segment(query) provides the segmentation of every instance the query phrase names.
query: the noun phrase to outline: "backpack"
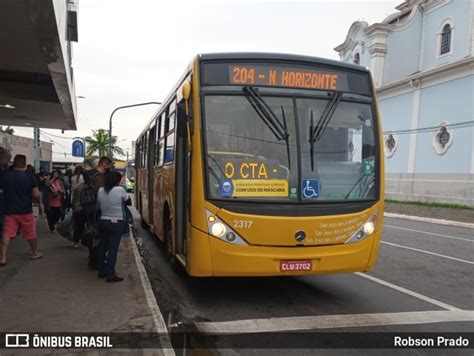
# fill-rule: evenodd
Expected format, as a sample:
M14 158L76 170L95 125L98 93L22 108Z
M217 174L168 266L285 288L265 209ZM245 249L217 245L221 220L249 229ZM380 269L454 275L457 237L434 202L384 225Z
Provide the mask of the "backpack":
M87 217L95 217L97 209L97 194L92 184L85 184L84 182L84 186L80 194L80 198L79 198L82 214Z

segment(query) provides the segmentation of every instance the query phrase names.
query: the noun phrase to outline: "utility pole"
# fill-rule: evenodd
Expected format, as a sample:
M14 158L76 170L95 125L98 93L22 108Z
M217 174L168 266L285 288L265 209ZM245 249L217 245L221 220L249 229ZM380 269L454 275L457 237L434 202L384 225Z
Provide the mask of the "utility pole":
M129 150L127 150L126 153L126 161L125 172L125 176L128 180L128 172L129 156Z
M40 132L39 128L35 127L34 130L34 166L37 171L39 171L40 165Z

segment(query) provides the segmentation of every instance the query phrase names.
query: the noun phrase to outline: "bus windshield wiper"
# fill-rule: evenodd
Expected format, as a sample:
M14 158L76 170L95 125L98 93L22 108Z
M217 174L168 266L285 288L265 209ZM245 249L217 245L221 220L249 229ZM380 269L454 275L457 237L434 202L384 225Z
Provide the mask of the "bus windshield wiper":
M283 122L281 122L274 112L266 102L260 94L257 89L251 86L247 86L243 88L244 93L246 93L246 97L249 102L258 115L278 140L280 141L284 140L286 144L288 164L288 168L291 169L290 155L289 136L286 117L283 105L281 106L282 116Z
M374 183L375 178L373 175L367 176L364 172L352 186L351 188L345 196L344 199L348 199L356 187L358 187L362 182L362 186L359 187L359 191L358 195L364 197L370 190L373 186L373 181Z
M310 144L311 170L314 171L314 146L315 142L319 140L323 135L341 99L341 93L335 93L331 101L329 101L324 109L322 114L315 126L313 120L313 112L311 109L310 118L309 142Z

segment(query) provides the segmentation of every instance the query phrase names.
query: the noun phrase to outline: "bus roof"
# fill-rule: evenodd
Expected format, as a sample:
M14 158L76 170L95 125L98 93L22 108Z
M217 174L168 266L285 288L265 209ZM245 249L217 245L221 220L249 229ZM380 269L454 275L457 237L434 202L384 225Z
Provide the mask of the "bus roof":
M171 91L166 97L162 104L164 104L173 96L175 91L181 84L193 67L193 63L197 60L201 61L226 60L257 60L280 61L290 61L311 64L319 64L337 67L343 69L353 70L367 73L370 71L367 68L357 65L319 57L282 53L260 52L223 52L221 53L202 53L195 56L189 64L185 71L180 78ZM157 114L162 110L162 105L153 113L152 117L136 139L138 141L143 134L151 127Z
M280 61L291 61L315 64L320 64L337 67L345 69L354 70L365 72L370 72L367 68L358 65L346 63L340 61L317 57L302 55L279 53L251 52L229 52L225 53L204 53L198 55L199 59L208 61L217 60L257 60Z

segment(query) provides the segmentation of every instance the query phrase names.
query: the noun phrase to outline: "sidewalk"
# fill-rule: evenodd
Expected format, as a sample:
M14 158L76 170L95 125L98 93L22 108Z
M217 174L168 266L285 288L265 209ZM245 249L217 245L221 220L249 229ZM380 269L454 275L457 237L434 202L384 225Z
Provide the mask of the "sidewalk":
M390 203L386 202L384 207L385 212L407 215L438 219L448 220L467 223L474 223L474 210L464 209L445 208L421 206L405 204L394 203Z
M105 333L114 331L153 332L157 330L146 296L132 248L132 239L122 238L117 264L117 274L126 279L121 283L107 283L102 279L98 279L96 271L89 270L87 266L88 250L82 246L78 249L74 249L71 242L56 234L52 234L48 231L46 221L39 218L37 222L39 250L44 253L44 258L31 262L28 244L20 236L11 241L8 257L8 264L0 269L0 331L47 332L100 332ZM18 350L0 350L0 355L19 354ZM48 350L28 350L34 355ZM123 350L108 350L115 355ZM64 352L67 350L54 350L55 355ZM141 354L141 350L132 350L132 354ZM150 354L162 354L158 349ZM76 354L79 350L70 350Z

